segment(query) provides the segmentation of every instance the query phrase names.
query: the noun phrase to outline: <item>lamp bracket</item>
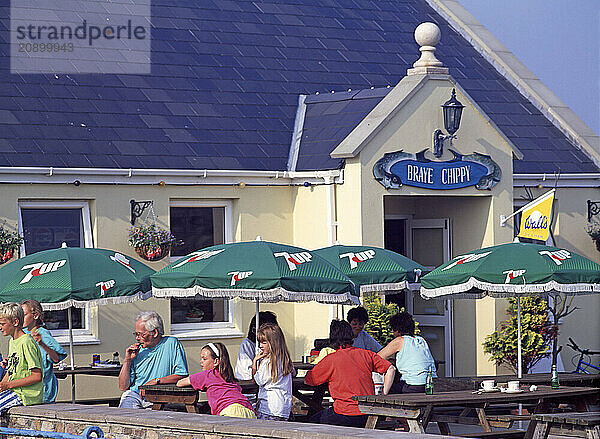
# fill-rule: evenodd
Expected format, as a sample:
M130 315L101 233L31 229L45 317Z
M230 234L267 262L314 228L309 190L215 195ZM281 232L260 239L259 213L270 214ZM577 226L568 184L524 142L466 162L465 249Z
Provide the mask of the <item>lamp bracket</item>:
M600 201L595 201L587 200L588 209L587 212L587 218L588 222L591 222L593 216L600 214Z
M450 139L450 147L452 147L452 139L457 137L454 135L444 135L441 129L436 129L433 133L433 153L436 158L441 158L443 154L443 145L446 140Z
M134 199L130 200L131 212L131 219L130 221L131 225L135 225L135 220L140 217L147 208L153 206L153 201L140 201L136 202Z

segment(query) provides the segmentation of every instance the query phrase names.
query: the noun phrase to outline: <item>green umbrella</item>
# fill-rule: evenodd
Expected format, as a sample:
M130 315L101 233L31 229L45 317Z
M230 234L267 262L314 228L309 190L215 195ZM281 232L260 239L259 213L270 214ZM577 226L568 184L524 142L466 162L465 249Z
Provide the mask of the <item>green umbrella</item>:
M322 257L334 265L350 278L359 287L361 292L378 291L395 291L408 289L410 284L418 282L421 275L428 271L424 266L398 253L386 249L370 246L356 246L335 245L319 249L313 252Z
M66 309L72 306L81 308L90 303L114 303L129 302L139 299L151 290L151 284L149 278L155 271L141 262L110 250L91 248L62 248L41 251L13 261L0 269L0 302L20 302L27 299L34 299L40 302L45 310L55 310Z
M265 241L250 241L212 246L192 253L169 265L151 276L153 295L157 297L189 297L197 295L210 298L241 298L266 302L289 301L315 301L323 303L346 304L355 304L359 302L358 294L352 281L328 262L313 252L301 248Z
M530 294L546 295L551 292L571 294L589 294L600 291L600 265L574 252L562 248L526 243L510 243L473 251L456 257L435 269L421 279L421 296L426 299L437 298L480 298L485 296L500 297L512 297ZM521 373L520 301L518 301L518 354L519 378Z
M62 248L41 251L13 261L0 269L0 303L15 302L20 303L24 300L34 299L40 302L45 310L53 310L68 309L69 331L69 341L71 360L71 368L74 368L71 306L82 308L91 303L104 304L129 302L150 297L151 285L149 276L156 271L136 260L114 251L94 248L68 248L63 244ZM72 401L75 402L74 381L72 391Z
M447 296L467 298L478 298L488 295L495 297L510 297L523 294L542 294L550 292L558 292L570 294L588 294L600 290L600 265L576 253L562 248L526 243L510 243L476 250L456 257L435 269L421 279L421 297L428 298Z

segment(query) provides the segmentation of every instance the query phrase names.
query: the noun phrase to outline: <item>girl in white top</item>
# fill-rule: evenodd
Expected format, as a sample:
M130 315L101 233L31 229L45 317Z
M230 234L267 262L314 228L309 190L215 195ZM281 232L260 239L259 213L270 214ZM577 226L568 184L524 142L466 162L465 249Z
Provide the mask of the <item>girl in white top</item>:
M260 326L257 333L260 351L254 358L252 366L252 375L259 388L256 409L258 419L289 420L292 402L292 377L295 372L293 366L284 336L279 326L271 323L265 323Z

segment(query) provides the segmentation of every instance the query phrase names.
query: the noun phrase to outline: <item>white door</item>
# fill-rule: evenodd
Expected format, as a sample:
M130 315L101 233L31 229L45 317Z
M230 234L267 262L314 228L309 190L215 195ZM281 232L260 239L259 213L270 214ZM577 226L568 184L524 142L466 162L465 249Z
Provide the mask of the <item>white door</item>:
M411 313L419 324L420 333L427 341L434 357L438 363L438 376L452 376L453 371L452 322L452 305L450 300L425 300L421 298L419 292L415 291L409 294L407 302L407 311ZM430 269L434 268L449 260L451 252L450 243L450 219L428 219L414 220L408 220L407 247L408 256Z

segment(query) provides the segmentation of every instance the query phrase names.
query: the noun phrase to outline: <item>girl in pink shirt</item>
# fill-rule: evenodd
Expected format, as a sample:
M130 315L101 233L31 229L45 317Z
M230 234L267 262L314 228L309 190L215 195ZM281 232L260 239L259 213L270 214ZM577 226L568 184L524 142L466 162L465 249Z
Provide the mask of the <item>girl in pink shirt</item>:
M178 387L191 386L195 389L206 391L208 403L211 408L211 414L215 415L246 418L256 418L256 414L247 398L242 394L240 385L236 382L226 347L221 343L209 343L201 349L201 361L202 371L198 373L182 379L177 382Z

